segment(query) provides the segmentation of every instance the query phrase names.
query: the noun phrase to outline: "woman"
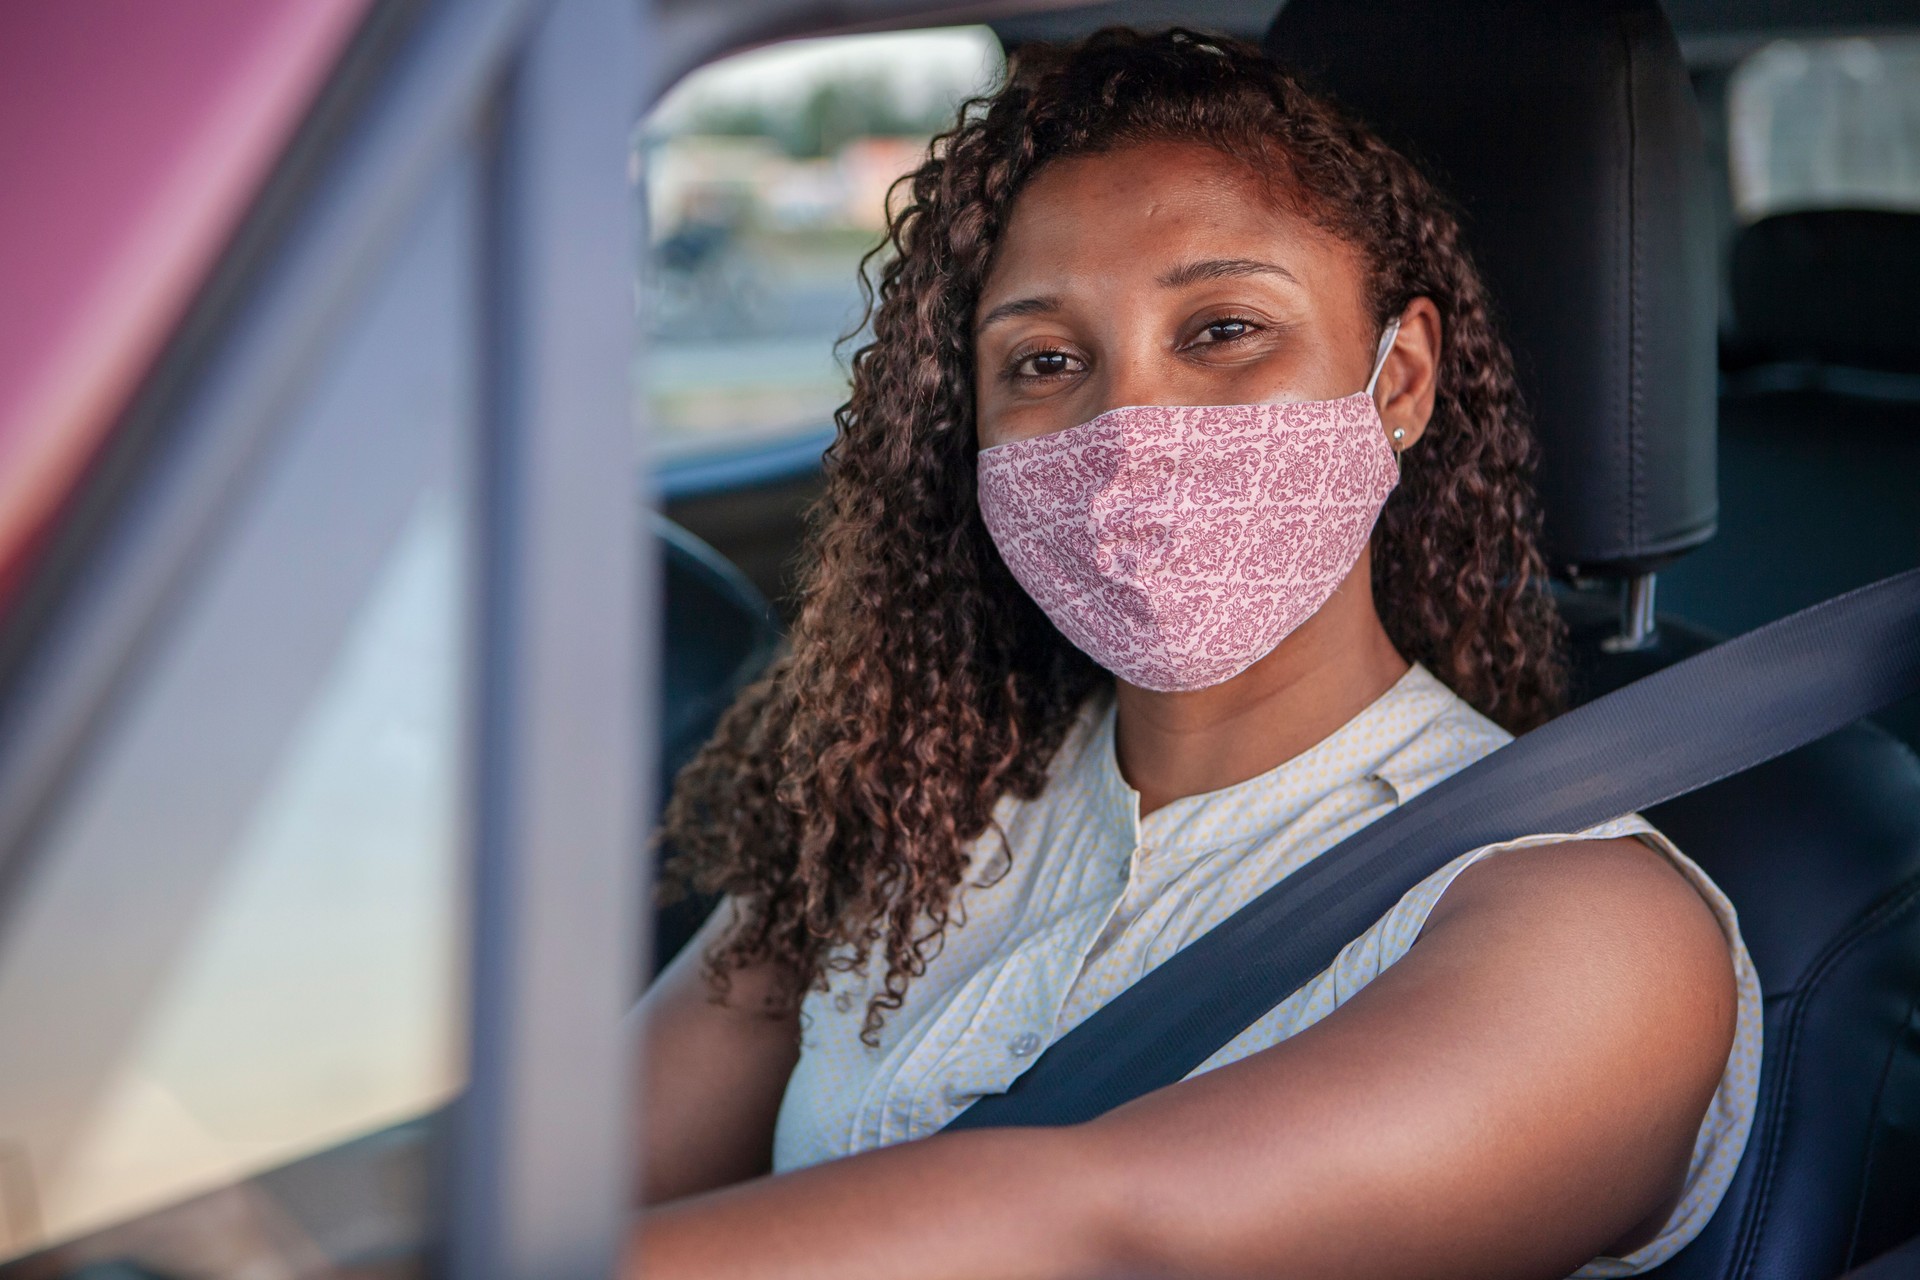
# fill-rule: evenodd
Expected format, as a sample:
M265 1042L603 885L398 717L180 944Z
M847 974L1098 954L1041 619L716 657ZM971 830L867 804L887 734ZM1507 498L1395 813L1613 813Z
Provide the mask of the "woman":
M1527 479L1531 447L1484 291L1441 199L1404 159L1240 43L1109 30L1073 48L1024 51L1001 91L968 109L909 181L832 456L793 653L737 707L680 783L667 823L687 876L729 902L647 996L642 1248L648 1276L1624 1276L1655 1265L1697 1234L1718 1203L1747 1136L1759 1044L1758 991L1730 906L1704 875L1638 816L1470 852L1412 891L1318 978L1180 1083L1084 1126L939 1134L976 1097L1006 1088L1044 1047L1184 944L1338 840L1552 714L1563 681Z

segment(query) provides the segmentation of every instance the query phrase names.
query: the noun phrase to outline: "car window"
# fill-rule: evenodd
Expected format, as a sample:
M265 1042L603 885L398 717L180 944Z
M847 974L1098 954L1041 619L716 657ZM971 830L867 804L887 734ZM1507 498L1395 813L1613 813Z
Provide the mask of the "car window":
M468 554L464 424L472 420L476 173L463 161L452 168L288 418L212 549L50 813L7 902L0 953L0 1259L89 1235L432 1111L463 1081L464 896L459 823ZM199 1227L118 1240L110 1255L178 1275L288 1274L327 1252L287 1218L259 1230L288 1250L270 1267L244 1252L233 1200Z
M988 87L1001 71L1001 48L988 28L968 27L798 41L723 59L690 75L662 100L639 129L635 167L644 179L651 240L642 282L650 317L647 392L654 453L664 461L785 442L824 430L847 393L847 371L835 345L861 315L856 275L861 257L882 239L887 188L922 159L931 136L950 124L959 101Z
M1746 58L1734 71L1728 90L1730 174L1736 213L1746 223L1780 211L1821 208L1920 209L1920 35L1867 38L1783 40L1770 43Z

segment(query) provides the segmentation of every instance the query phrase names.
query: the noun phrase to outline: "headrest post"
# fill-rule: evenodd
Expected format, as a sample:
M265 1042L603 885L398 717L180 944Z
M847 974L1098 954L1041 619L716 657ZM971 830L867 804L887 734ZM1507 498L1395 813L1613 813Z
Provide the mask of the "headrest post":
M1606 653L1622 653L1639 651L1654 647L1658 637L1655 610L1656 575L1652 571L1625 579L1621 584L1621 627L1619 633L1602 641L1601 648Z

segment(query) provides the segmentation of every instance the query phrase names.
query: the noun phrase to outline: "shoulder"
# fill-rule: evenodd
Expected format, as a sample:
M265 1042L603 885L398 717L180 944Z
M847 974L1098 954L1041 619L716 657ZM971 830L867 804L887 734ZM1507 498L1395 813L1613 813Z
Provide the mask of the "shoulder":
M1401 722L1395 731L1403 743L1379 766L1378 775L1392 786L1398 799L1403 803L1511 742L1513 736L1472 707L1422 666L1415 663L1389 696L1392 703L1384 709L1390 719Z
M1738 996L1732 942L1714 909L1669 855L1631 835L1542 845L1477 860L1459 873L1430 915L1421 940L1444 939L1449 950L1491 966L1524 965L1534 977L1602 1019L1619 1019L1647 1032L1663 1026L1676 1030L1675 1050L1693 1046L1704 1076L1716 1077L1725 1062L1735 1023Z
M1457 743L1476 757L1489 753L1513 741L1515 736L1480 712L1429 673L1428 678L1440 692L1439 711L1435 716L1430 730L1435 736Z
M1598 932L1655 945L1699 944L1725 968L1728 941L1714 912L1699 891L1667 855L1633 834L1571 840L1505 852L1476 860L1460 872L1430 916L1430 929L1453 919L1508 920L1529 931L1550 930L1589 939Z
M1303 1232L1338 1222L1334 1235L1344 1249L1382 1215L1435 1205L1432 1240L1458 1243L1463 1220L1550 1222L1567 1257L1536 1259L1538 1275L1564 1275L1586 1257L1627 1255L1655 1241L1688 1191L1696 1145L1730 1059L1737 1009L1729 940L1693 885L1661 852L1632 839L1573 837L1486 857L1462 870L1410 950L1319 1020L1259 1052L1117 1110L1094 1126L1137 1142L1157 1180L1171 1177L1165 1152L1192 1134L1191 1178L1212 1177L1194 1215L1228 1204L1263 1222L1293 1211Z

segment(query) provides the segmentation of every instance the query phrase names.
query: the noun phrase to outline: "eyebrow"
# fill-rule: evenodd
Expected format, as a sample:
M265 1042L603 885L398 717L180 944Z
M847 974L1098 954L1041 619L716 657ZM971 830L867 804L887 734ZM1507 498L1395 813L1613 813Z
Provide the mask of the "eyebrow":
M1250 259L1235 258L1201 260L1180 265L1161 275L1158 282L1164 287L1177 288L1204 281L1267 274L1277 275L1298 283L1297 277L1280 264Z
M1234 258L1201 260L1180 265L1161 275L1157 281L1162 287L1177 288L1205 281L1267 274L1276 275L1297 283L1299 279L1280 264L1251 259ZM1009 318L1055 312L1061 308L1060 298L1051 296L1035 296L1012 301L995 306L983 316L976 327L976 332L983 331L994 324Z
M982 331L999 321L1015 317L1055 312L1060 309L1061 303L1057 297L1030 297L1001 304L985 314L976 326L976 332Z

